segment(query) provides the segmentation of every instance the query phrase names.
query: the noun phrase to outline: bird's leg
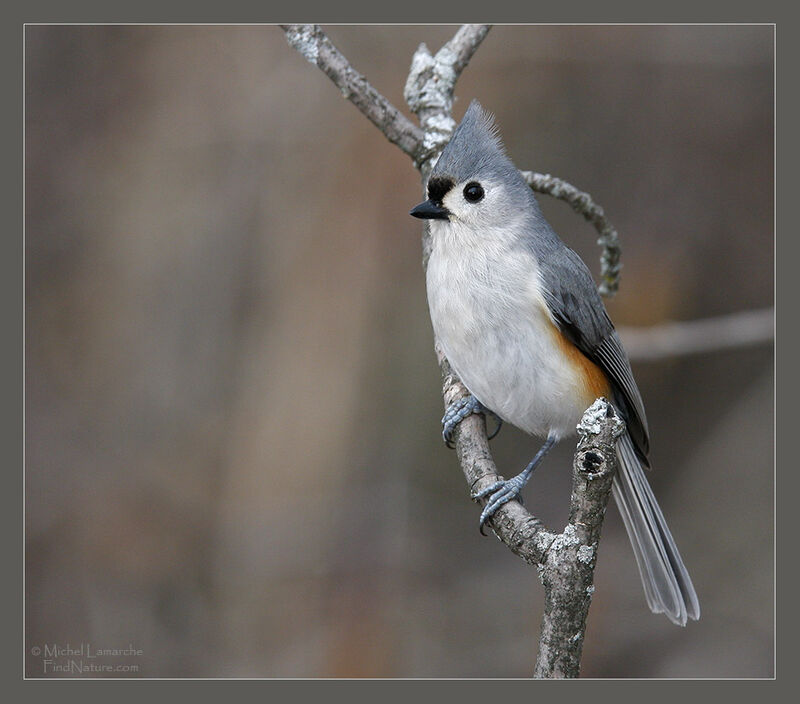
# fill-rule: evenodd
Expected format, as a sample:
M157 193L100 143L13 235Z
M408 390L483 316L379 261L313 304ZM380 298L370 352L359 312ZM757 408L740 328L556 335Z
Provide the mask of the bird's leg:
M507 480L497 481L471 497L477 500L489 496L489 500L484 507L480 517L480 529L483 533L483 526L500 506L517 497L530 478L533 472L556 442L556 438L550 434L533 459L521 473Z
M448 448L453 449L453 433L457 425L465 418L471 414L478 414L491 415L497 420L497 426L493 433L487 437L489 440L493 439L499 432L502 425L502 419L492 411L484 407L472 394L468 396L460 399L449 405L441 421L443 425L442 436L444 441Z

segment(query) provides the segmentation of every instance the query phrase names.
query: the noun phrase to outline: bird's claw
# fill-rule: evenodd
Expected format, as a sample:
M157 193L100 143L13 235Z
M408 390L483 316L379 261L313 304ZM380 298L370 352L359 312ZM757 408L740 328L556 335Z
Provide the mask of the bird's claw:
M449 405L441 421L443 426L442 433L443 440L448 448L454 449L454 440L453 436L455 429L460 422L469 415L474 413L478 414L491 415L497 420L497 426L488 439L491 440L498 434L502 426L502 419L493 412L486 408L472 395L462 398Z
M512 500L516 500L521 501L520 493L526 482L523 478L519 475L510 479L498 481L471 496L474 500L478 500L488 497L489 498L481 513L479 523L480 533L485 534L483 528L487 520L503 505Z

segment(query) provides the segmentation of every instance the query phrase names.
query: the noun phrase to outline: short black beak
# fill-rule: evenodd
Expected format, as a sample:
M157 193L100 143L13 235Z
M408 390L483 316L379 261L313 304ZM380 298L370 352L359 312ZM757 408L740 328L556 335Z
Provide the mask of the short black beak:
M423 219L439 219L448 220L449 211L440 204L430 199L415 206L410 212L412 216Z

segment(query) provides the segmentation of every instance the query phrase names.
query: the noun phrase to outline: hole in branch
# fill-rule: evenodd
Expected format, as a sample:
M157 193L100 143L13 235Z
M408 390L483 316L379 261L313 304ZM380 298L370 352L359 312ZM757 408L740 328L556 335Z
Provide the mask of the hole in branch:
M603 461L602 456L595 452L589 451L584 454L582 464L584 471L591 473L597 473L602 465Z

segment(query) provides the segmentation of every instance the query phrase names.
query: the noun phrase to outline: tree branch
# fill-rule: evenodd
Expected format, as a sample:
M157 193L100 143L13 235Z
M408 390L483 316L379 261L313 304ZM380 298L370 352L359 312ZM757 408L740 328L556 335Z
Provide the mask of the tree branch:
M681 322L667 322L647 328L619 327L619 333L630 358L637 361L653 361L666 358L742 347L766 343L774 340L774 307L759 310L739 312L712 318Z
M545 603L538 654L534 675L538 678L578 678L588 613L594 588L593 576L603 521L617 465L616 442L625 429L625 425L608 401L599 398L584 414L578 426L580 438L573 466L573 484L568 525L549 547L539 571L545 590Z
M367 81L365 77L353 68L318 25L280 25L286 35L288 43L300 53L310 62L322 70L339 88L343 96L355 105L387 138L404 152L416 160L423 141L423 132L411 122Z
M418 117L424 134L423 147L416 161L424 182L456 126L452 116L453 95L457 79L490 29L490 25L463 25L449 41L433 57L424 43L415 51L404 91L404 97L410 108Z
M437 55L443 62L451 65L454 73L452 81L451 93L461 73L468 64L471 58L491 28L492 25L464 24L456 33L453 38L443 45ZM448 58L449 54L453 58Z

